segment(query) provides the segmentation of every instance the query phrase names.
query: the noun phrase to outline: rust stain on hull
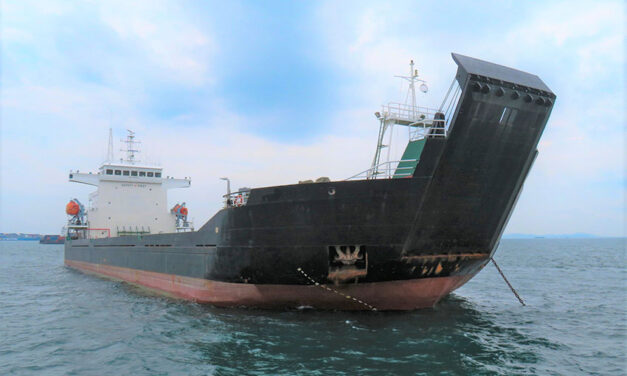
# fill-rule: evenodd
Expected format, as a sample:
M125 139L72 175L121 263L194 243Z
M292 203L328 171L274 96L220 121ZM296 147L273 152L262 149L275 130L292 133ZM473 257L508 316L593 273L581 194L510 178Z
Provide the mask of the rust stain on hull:
M406 256L402 256L400 261L411 262L433 262L443 260L451 261L471 259L487 259L489 256L489 254L483 253L468 253L450 254L446 254L426 255Z

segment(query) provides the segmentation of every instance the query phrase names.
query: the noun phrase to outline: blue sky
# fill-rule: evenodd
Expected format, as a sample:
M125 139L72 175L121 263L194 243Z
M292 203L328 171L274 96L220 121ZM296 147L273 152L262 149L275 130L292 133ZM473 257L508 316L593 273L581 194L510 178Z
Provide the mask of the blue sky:
M236 186L259 186L290 183L320 176L342 179L368 167L374 151L378 124L372 114L382 103L402 99L403 87L393 75L406 73L408 60L414 59L422 77L428 81L430 92L419 97L420 105L438 106L456 70L449 52L458 52L538 74L559 97L539 148L540 154L506 232L542 234L584 232L606 235L625 235L625 106L624 7L622 2L506 2L321 1L317 2L75 1L0 1L1 91L0 231L57 232L65 221L63 207L69 198L86 199L91 187L66 182L68 169L95 170L105 157L108 129L111 125L118 140L129 127L143 140L141 159L160 163L169 175L193 177L191 189L171 191L170 202L187 201L197 225L205 221L219 208L224 186L218 177L228 175Z

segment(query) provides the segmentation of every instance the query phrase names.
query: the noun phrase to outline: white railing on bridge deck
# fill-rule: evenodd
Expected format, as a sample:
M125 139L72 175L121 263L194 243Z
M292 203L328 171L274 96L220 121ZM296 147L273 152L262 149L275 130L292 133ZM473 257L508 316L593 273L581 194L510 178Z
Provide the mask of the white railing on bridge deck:
M430 122L433 118L437 110L425 107L399 103L391 102L386 105L383 105L381 115L384 119L406 122L414 126L425 126L424 122Z
M410 140L415 140L427 137L446 137L446 131L449 121L448 117L441 119L436 119L435 117L438 110L430 108L392 102L382 106L382 112L376 114L383 121L410 127Z

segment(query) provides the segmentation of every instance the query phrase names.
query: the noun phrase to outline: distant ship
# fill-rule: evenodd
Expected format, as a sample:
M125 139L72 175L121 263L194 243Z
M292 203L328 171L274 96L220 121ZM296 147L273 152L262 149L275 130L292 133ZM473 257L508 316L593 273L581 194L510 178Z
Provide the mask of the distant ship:
M409 100L402 104L389 103L375 114L380 125L377 145L371 168L346 180L332 181L326 178L296 184L231 191L229 179L223 208L196 231L188 220L188 209L184 203L167 210L167 190L189 187L191 180L166 177L160 167L142 164L135 159L136 141L129 131L126 161L114 162L112 156L94 173L69 172L69 181L97 186L86 207L77 199L71 201L66 208L69 218L64 264L83 271L140 285L173 296L213 305L276 308L312 307L318 309L359 310L411 310L431 306L474 276L491 260L537 153L536 147L551 113L556 96L536 75L453 53L458 71L441 106L435 110L416 106L416 86L425 93L428 89L411 63L410 75L401 77L409 83ZM388 160L392 127L407 127L408 140L401 160Z
M40 244L64 244L65 242L65 236L59 235L44 235L39 239Z

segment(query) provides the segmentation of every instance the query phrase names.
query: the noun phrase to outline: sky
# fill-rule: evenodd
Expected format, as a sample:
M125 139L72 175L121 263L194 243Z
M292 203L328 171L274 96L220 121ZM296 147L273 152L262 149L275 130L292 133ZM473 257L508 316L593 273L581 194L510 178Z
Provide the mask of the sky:
M58 233L65 222L64 206L72 197L84 201L95 187L67 182L69 170L96 171L106 156L109 127L113 129L117 158L127 129L133 129L142 142L139 160L162 165L165 175L193 178L191 188L169 191L169 204L185 201L198 228L220 208L226 188L220 177L229 176L234 188L289 184L322 176L341 180L369 168L376 146L378 123L373 114L384 103L403 100L406 89L394 75L406 74L410 58L415 60L421 78L427 81L429 92L418 96L420 106L438 107L457 69L449 53L460 53L537 74L558 97L539 147L539 153L505 233L563 234L588 233L604 236L626 236L625 122L625 7L621 1L481 1L142 1L0 1L0 232Z

